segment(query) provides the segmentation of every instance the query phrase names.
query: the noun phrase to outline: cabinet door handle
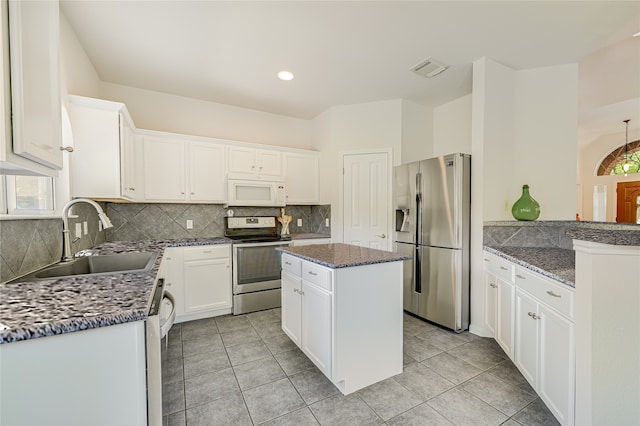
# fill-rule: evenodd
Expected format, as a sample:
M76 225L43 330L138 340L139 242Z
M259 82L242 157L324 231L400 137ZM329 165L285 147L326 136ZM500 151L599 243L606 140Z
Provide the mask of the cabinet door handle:
M500 270L501 269L506 271L507 270L509 270L509 268L502 266L500 266Z
M61 151L72 152L74 151L74 148L70 146L60 146L60 148L59 148Z
M292 264L290 262L286 261L285 260L285 264L291 266Z
M293 292L295 293L299 293L300 292L297 288L293 288Z
M377 236L383 239L387 238L385 237L387 236L383 233L378 235Z
M308 271L308 275L309 274L313 276L317 276L318 274L312 271Z
M563 296L560 295L555 293L551 290L546 292L548 293L547 294L551 295L550 296L559 298Z
M523 280L526 280L526 277L522 276L523 275L516 274L516 277Z
M535 320L540 319L540 316L539 316L532 312L528 312L528 316L529 316L533 319Z
M205 250L201 253L210 253L213 251L211 250Z
M129 187L128 190L133 191L135 191L135 188L131 187Z
M496 284L492 283L489 285L493 288L497 288L498 286Z
M304 291L299 291L300 295L303 296L305 295Z
M484 258L484 261L487 262L491 262L491 260L486 258Z

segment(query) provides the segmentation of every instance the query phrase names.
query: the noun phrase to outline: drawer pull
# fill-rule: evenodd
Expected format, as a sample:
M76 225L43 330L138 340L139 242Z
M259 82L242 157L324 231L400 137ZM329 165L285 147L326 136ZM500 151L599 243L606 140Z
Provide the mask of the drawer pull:
M555 293L551 290L546 292L548 293L547 294L551 295L550 296L559 298L563 296L560 295Z
M202 251L202 253L210 253L213 251L211 250L206 250Z
M317 276L318 274L312 271L308 271L308 275L309 274L313 276Z
M287 261L285 261L285 264L290 266L293 264Z
M491 262L491 260L486 258L484 258L484 261L487 262Z
M526 280L526 277L522 276L523 275L516 274L516 277L523 280Z
M498 286L496 284L492 283L489 285L493 288L497 288Z
M539 316L532 312L528 312L528 316L529 316L533 319L535 320L540 319L540 316Z
M501 269L506 271L507 270L509 270L509 268L502 266L500 266L500 270Z

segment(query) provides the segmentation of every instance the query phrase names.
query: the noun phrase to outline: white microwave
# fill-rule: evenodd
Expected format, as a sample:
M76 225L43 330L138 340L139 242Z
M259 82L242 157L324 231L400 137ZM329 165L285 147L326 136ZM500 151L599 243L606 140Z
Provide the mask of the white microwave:
M282 181L268 181L240 179L228 179L227 192L227 206L269 206L284 207L286 203L285 183Z

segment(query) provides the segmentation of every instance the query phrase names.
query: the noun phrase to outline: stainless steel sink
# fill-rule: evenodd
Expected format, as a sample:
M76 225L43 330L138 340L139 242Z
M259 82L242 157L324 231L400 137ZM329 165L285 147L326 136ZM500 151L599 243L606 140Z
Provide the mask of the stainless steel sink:
M117 273L136 273L148 271L154 264L157 254L152 252L138 252L134 253L125 253L109 255L80 257L72 262L55 264L44 268L22 277L13 281L30 281L57 278L72 277L85 275L101 275Z

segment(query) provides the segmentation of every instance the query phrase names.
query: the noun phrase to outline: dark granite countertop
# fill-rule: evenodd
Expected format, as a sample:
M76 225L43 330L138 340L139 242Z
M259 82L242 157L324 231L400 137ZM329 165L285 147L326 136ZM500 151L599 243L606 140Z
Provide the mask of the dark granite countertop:
M154 240L130 242L121 241L103 243L90 250L96 255L152 251L158 254L155 263L149 272L145 274L122 273L22 282L10 282L0 285L0 344L13 342L142 320L146 318L155 280L165 247L176 247L221 244L230 244L231 240L224 238L196 238L194 239Z
M292 240L311 239L330 239L331 235L315 233L301 233L299 234L292 234L288 235L290 236Z
M335 243L331 244L322 244L306 246L278 248L278 250L309 261L334 269L406 260L410 259L410 257L391 252L340 243Z
M541 274L571 287L575 287L575 251L566 249L543 247L512 247L506 246L496 248L485 246L486 251L501 257L521 266Z

